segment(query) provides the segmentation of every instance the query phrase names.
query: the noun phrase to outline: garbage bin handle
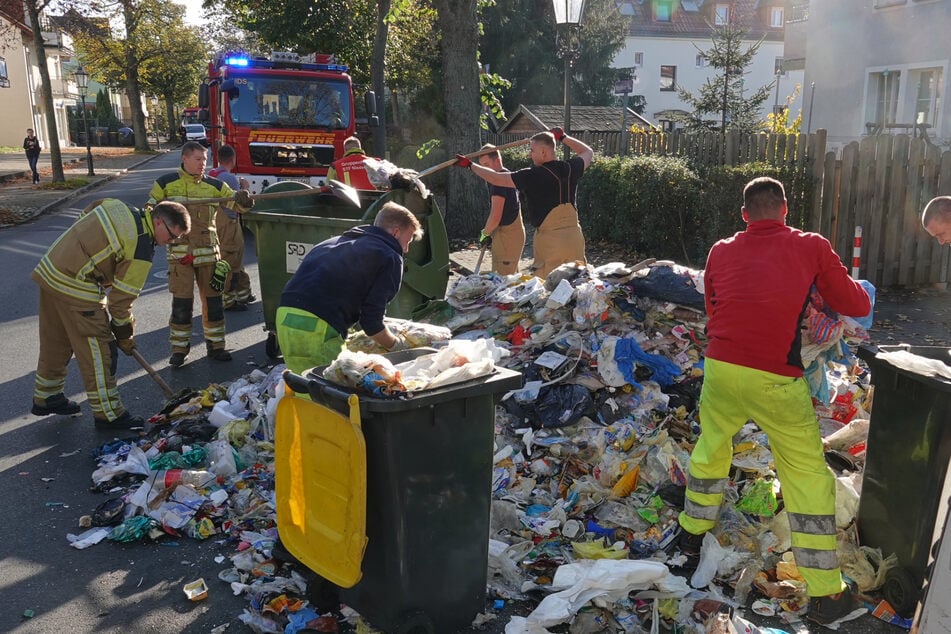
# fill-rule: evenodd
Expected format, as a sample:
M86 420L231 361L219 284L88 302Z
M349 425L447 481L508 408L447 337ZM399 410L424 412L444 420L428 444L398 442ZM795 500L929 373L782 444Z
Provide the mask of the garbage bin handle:
M325 405L335 405L341 407L340 402L346 403L351 393L319 381L301 376L289 370L285 370L282 375L287 385L293 392L313 396L315 392L319 394Z
M285 370L282 375L285 382L290 389L296 393L309 394L309 386L312 380L294 373L290 370Z

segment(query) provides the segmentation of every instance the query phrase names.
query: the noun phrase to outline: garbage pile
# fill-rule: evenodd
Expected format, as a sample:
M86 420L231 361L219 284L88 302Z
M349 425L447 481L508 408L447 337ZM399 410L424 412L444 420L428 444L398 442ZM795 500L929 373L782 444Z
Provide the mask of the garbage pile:
M744 618L744 611L796 625L809 603L790 548L790 531L766 436L751 421L736 438L731 480L716 528L705 537L699 565L686 579L676 541L690 452L699 432L697 405L703 373L704 321L701 274L671 263L646 261L637 265L563 265L545 280L489 274L460 278L443 301L430 306L425 321L450 329L456 341L504 350L492 362L523 372L524 388L505 396L497 409L489 557L489 609L475 621L488 622L511 600L537 607L526 617L511 617L505 632L590 631L649 632L680 627L679 631L765 631ZM145 437L101 446L93 482L112 497L80 521L86 532L68 536L74 547L85 548L103 540L134 541L173 535L198 539L230 537L238 550L217 577L250 601L240 619L256 632L336 631L336 617L316 613L307 598L308 573L274 557L277 538L273 473L274 411L284 388L279 365L266 373L257 370L233 383L182 394L152 418ZM859 498L870 395L867 375L846 345L865 336L862 324L832 315L815 296L803 325L804 350L810 350L809 376L830 461L837 473L838 552L844 572L863 594L878 589L894 558L858 545L854 523ZM351 626L367 627L356 613L343 611Z

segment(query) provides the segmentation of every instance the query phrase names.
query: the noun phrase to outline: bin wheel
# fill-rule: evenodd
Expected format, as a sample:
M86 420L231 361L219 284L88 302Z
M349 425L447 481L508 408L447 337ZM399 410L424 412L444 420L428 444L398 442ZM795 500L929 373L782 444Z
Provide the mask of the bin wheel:
M434 625L426 613L422 611L415 611L402 615L400 621L397 625L394 634L434 634L435 630Z
M282 354L277 340L276 333L272 332L268 332L265 347L266 354L270 359L275 360L282 359Z
M912 617L921 593L920 584L916 583L914 577L906 568L899 567L891 570L887 573L882 589L882 594L900 616L907 618Z

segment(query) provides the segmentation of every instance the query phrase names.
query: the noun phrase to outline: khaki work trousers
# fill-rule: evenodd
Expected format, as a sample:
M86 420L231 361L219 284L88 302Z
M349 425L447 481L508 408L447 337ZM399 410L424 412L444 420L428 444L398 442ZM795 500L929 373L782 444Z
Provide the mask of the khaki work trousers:
M220 208L216 213L215 223L222 257L231 267L231 273L226 281L222 297L224 308L229 308L236 303L249 303L252 294L250 278L244 269L243 263L245 246L243 233L240 221L236 218L232 218Z
M520 213L511 224L498 226L492 235L491 253L492 257L492 270L501 275L514 275L518 270L519 263L526 239L526 234Z
M114 373L115 350L108 311L100 304L75 300L65 301L62 295L41 285L39 295L38 325L39 329L39 352L33 396L35 404L44 404L47 397L63 392L69 359L75 356L93 414L96 418L111 421L125 413L118 391Z
M576 207L570 203L563 203L554 208L535 232L534 243L534 274L544 280L550 272L562 264L577 261L586 263L585 252L585 241L578 219Z
M168 272L169 291L173 297L173 310L169 322L172 352L188 352L192 333L192 306L196 284L202 305L202 322L205 341L213 349L223 349L225 345L225 322L221 304L221 295L211 288L210 283L215 268L213 264L197 266L187 265L169 261ZM188 308L184 312L180 307Z

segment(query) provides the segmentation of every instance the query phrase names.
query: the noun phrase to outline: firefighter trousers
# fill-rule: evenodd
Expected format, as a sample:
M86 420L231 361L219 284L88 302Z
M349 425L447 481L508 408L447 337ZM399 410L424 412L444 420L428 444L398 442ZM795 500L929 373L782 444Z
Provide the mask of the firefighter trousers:
M534 274L544 280L550 272L562 264L577 261L585 263L585 242L575 206L570 203L564 203L553 208L535 232L534 243Z
M688 533L701 534L714 527L729 475L733 452L733 436L751 419L767 434L790 523L792 548L798 569L807 583L809 596L825 596L837 593L844 589L836 552L835 497L835 478L825 463L821 436L807 383L804 379L784 376L707 358L704 367L704 380L699 405L701 434L691 455L684 510L679 517L680 524Z
M237 218L232 218L220 208L216 213L215 223L222 257L231 267L231 272L226 280L222 297L223 304L225 309L232 307L235 303L248 303L252 295L250 278L244 269L243 263L245 247L243 232L240 222Z
M520 258L525 245L526 235L520 213L510 225L499 225L493 233L491 250L493 270L500 275L511 275L517 272Z
M210 287L210 282L215 268L213 264L196 266L186 265L176 262L169 262L168 270L169 290L173 297L172 312L169 322L171 347L173 353L178 352L187 353L190 347L192 327L194 291L196 284L202 305L202 320L204 339L211 350L225 349L225 320L221 295Z
M33 398L36 404L45 404L45 399L63 392L69 359L75 356L94 418L112 421L125 413L116 384L115 375L117 352L110 326L110 318L105 306L90 302L66 302L60 294L40 284L38 317L39 335L39 352Z
M283 306L277 309L276 318L278 342L287 368L297 374L302 374L307 370L316 366L328 364L335 360L343 348L345 339L326 322L307 311Z

